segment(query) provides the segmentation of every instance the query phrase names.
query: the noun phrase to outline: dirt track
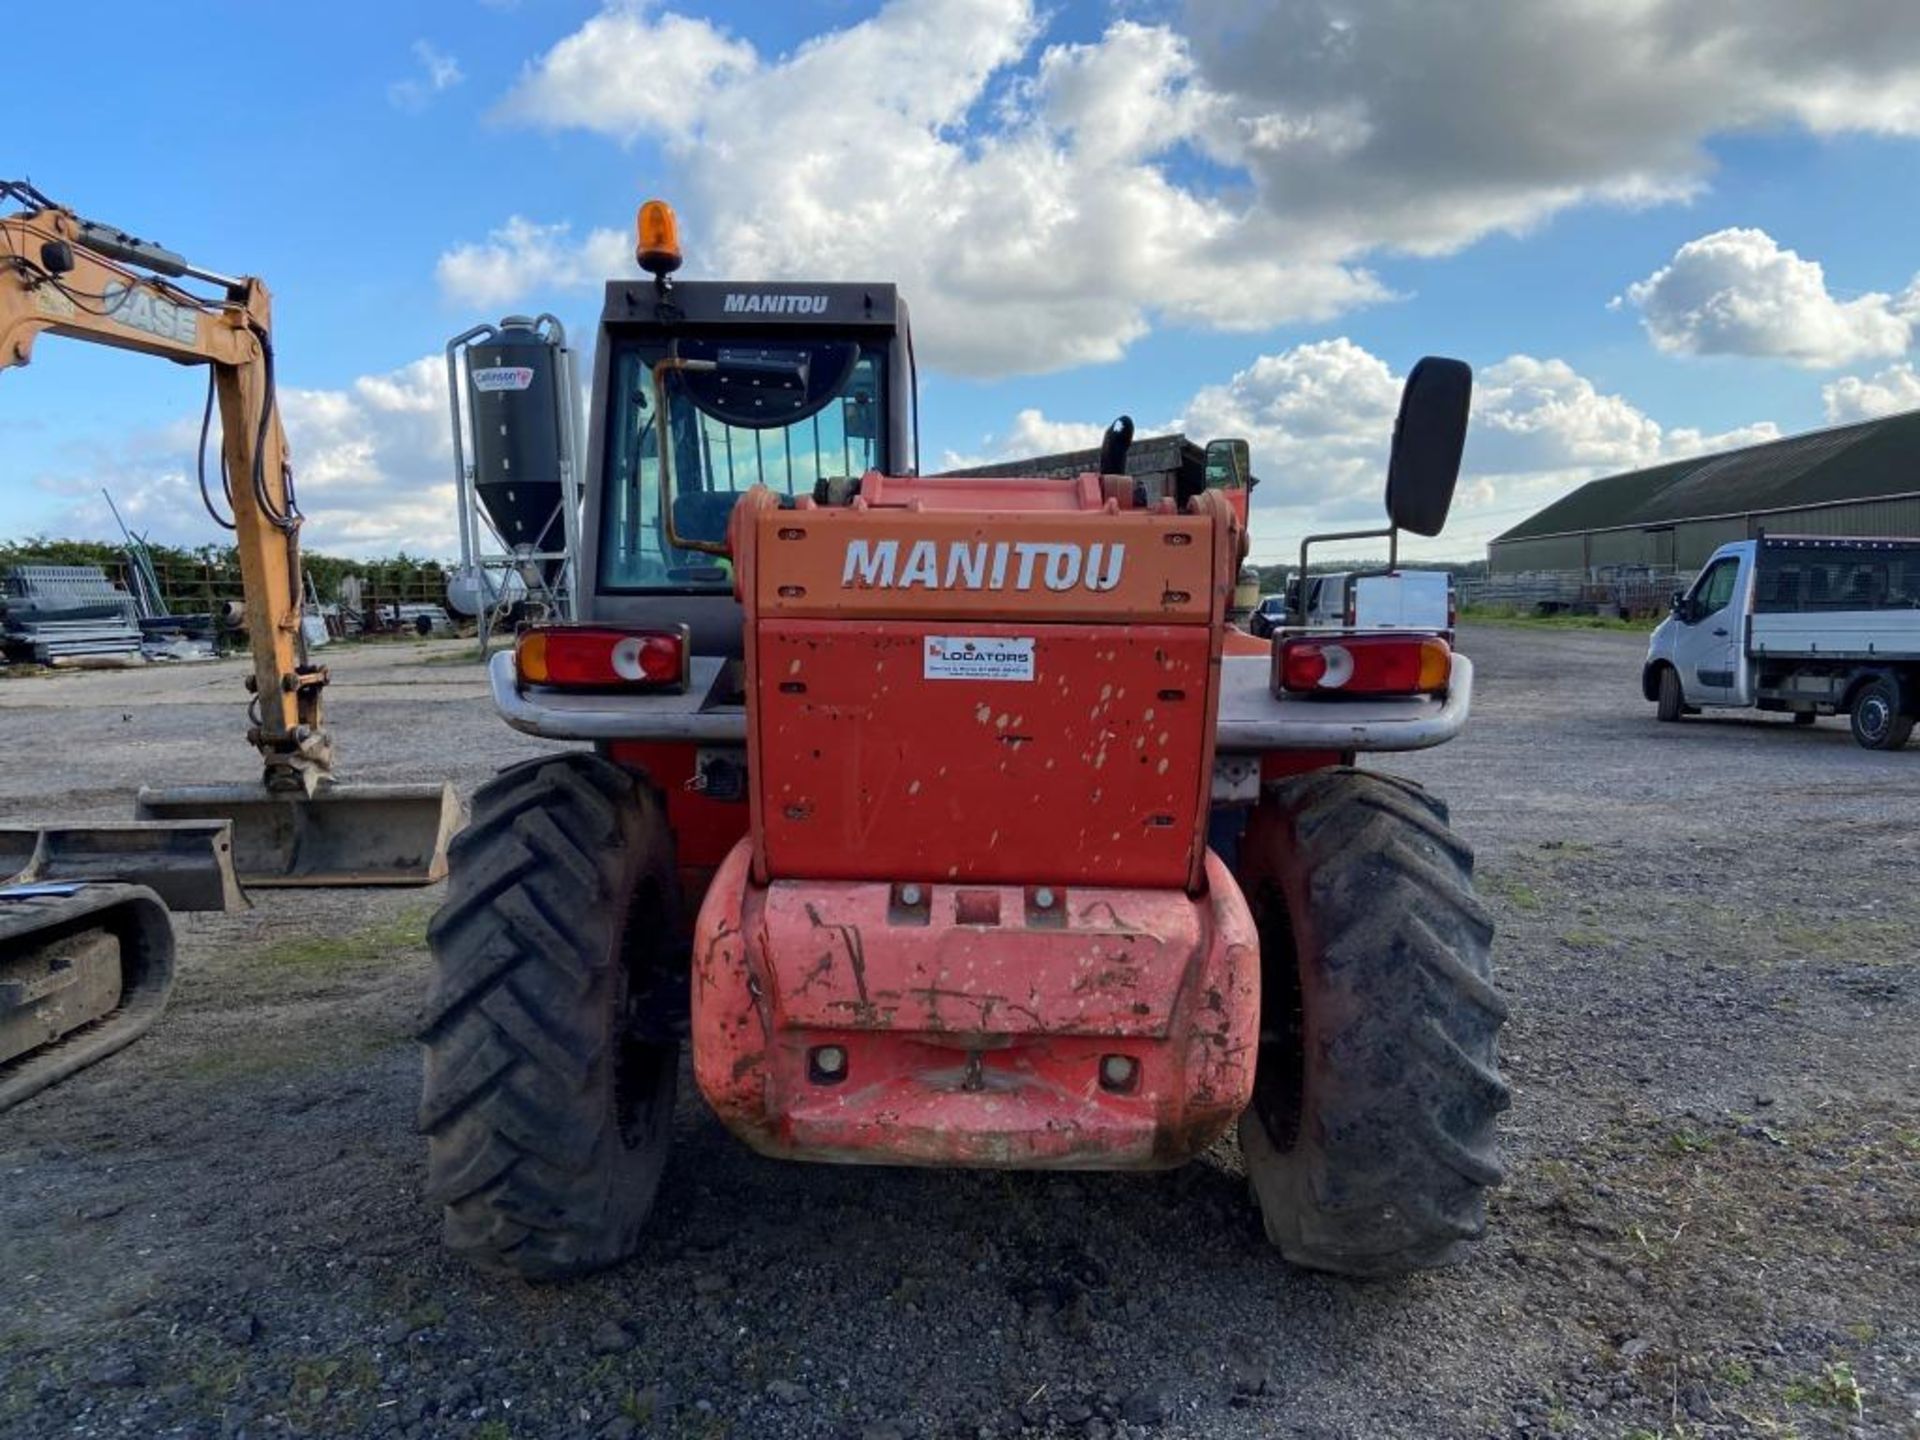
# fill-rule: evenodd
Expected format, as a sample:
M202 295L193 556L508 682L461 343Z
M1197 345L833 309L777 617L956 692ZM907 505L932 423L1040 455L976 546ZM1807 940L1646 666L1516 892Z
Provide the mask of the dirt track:
M662 1198L640 1259L596 1280L538 1289L479 1278L441 1255L411 1125L419 1065L407 1032L427 976L421 937L432 894L266 893L241 917L182 917L183 972L172 1011L137 1047L0 1119L0 1435L821 1436L1573 1436L1920 1435L1920 828L1920 747L1889 756L1858 751L1834 720L1803 733L1777 721L1656 723L1636 692L1641 641L1627 634L1482 628L1464 637L1482 670L1474 721L1461 743L1389 764L1449 797L1501 926L1496 963L1513 1006L1504 1059L1516 1093L1490 1235L1465 1267L1394 1284L1355 1285L1292 1271L1265 1249L1230 1144L1174 1175L1073 1177L811 1168L760 1160L727 1138L686 1087ZM237 667L0 682L0 816L124 817L137 783L244 777ZM536 746L494 720L474 668L445 662L449 646L336 654L343 764L365 779L455 778L464 790Z

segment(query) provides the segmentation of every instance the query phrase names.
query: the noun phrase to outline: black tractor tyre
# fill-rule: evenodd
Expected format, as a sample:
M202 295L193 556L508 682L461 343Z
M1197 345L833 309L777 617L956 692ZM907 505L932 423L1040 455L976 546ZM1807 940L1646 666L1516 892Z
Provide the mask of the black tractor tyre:
M1659 671L1657 686L1657 719L1662 722L1677 722L1685 712L1684 694L1680 678L1676 670L1670 665L1663 665Z
M654 989L658 970L683 958L671 835L655 795L627 772L593 754L570 751L505 769L476 794L470 824L452 841L447 898L428 928L436 975L419 1034L426 1050L420 1125L428 1138L427 1193L442 1208L447 1246L487 1271L555 1280L604 1267L631 1254L657 1191L670 1140L678 1067L678 1042L642 1039L635 1001Z
M1491 919L1472 892L1472 850L1448 828L1446 807L1412 782L1373 772L1334 768L1267 788L1242 843L1242 877L1262 938L1262 1020L1254 1100L1239 1122L1240 1144L1268 1238L1290 1262L1309 1268L1352 1276L1384 1276L1450 1263L1485 1230L1485 1192L1501 1180L1494 1123L1511 1099L1498 1071L1497 1036L1508 1008L1490 979Z
M1850 713L1850 729L1857 744L1871 750L1898 750L1907 743L1915 724L1915 717L1902 713L1899 688L1891 677L1881 676L1870 681L1855 695Z

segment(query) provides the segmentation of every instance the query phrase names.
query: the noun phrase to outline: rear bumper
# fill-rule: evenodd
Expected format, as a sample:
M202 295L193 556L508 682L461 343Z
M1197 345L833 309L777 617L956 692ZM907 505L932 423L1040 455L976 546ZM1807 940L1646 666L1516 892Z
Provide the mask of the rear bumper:
M715 877L696 924L693 987L694 1068L703 1094L727 1126L763 1154L810 1160L1010 1168L1151 1169L1181 1164L1221 1136L1251 1098L1258 1021L1258 944L1247 904L1219 859L1208 856L1208 895L1198 900L1176 891L1068 887L1043 908L1031 886L930 886L913 909L884 881L750 883L748 843L741 843ZM1131 1061L1131 1082L1116 1087L1101 1080L1109 1056ZM836 1047L846 1058L838 1079L822 1074L821 1047Z
M1216 746L1220 754L1263 753L1288 750L1403 751L1432 747L1454 738L1464 726L1471 710L1474 670L1470 659L1456 652L1453 656L1447 690L1441 696L1373 699L1275 697L1270 684L1270 662L1265 656L1224 656Z

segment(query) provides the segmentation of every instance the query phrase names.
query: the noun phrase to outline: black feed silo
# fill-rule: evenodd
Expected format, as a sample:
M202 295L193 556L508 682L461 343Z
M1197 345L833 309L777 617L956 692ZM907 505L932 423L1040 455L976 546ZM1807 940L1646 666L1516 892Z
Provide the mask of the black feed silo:
M563 551L567 543L562 512L562 390L559 346L538 334L531 322L510 317L491 338L476 343L467 351L467 393L474 449L473 472L477 497L503 543L513 551ZM542 561L542 573L551 584L562 568L562 560Z

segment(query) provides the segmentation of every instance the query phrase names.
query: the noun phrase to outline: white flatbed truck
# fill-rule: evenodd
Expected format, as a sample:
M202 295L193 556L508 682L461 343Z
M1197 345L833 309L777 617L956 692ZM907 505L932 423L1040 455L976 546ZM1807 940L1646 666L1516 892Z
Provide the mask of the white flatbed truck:
M1662 722L1714 707L1790 713L1797 724L1810 724L1823 715L1848 715L1854 739L1868 749L1889 750L1904 746L1920 713L1920 538L1761 537L1722 545L1650 638L1641 687Z

